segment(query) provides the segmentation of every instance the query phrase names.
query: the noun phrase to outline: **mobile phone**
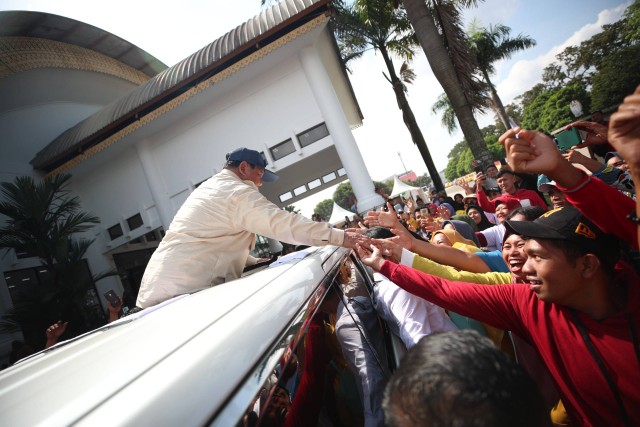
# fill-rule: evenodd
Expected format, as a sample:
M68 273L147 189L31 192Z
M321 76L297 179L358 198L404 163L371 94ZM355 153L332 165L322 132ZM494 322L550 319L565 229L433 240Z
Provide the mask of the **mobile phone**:
M581 137L577 128L574 127L560 132L555 135L555 140L556 144L561 152L565 152L573 147L582 143Z
M426 217L430 215L429 210L427 208L423 208L421 209L420 210L421 216Z
M508 164L506 160L507 159L501 158L500 160L500 164L503 166L507 165Z
M119 305L121 301L119 296L117 295L113 289L111 289L104 294L105 299L114 307L118 306Z
M474 172L477 173L483 173L483 171L482 166L474 166Z

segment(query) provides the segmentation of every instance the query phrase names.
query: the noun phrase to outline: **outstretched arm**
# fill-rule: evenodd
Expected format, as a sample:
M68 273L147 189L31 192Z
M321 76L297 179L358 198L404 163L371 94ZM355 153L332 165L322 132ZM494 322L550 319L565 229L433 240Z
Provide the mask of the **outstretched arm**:
M596 178L590 177L563 158L553 141L547 136L539 132L515 128L507 131L500 138L500 142L504 144L509 164L514 171L546 175L557 183L559 188L564 192L570 202L580 210L605 232L612 234L625 241L634 248L638 249L638 243L635 225L623 217L633 209L634 204L633 200ZM607 203L601 202L607 199Z
M491 271L484 261L477 255L463 251L450 247L439 245L433 245L425 241L417 239L410 234L398 221L396 215L391 212L368 212L366 219L367 223L372 226L382 226L390 228L397 237L392 239L392 242L423 257L428 258L436 262L463 270L480 273ZM390 244L385 244L384 241L376 241L386 250L385 255L391 257L395 260L399 260L401 255L401 249Z
M612 115L610 119L608 137L609 141L626 162L632 175L636 188L640 187L640 86L638 86L633 94L625 98L624 102L620 105L617 112ZM640 199L636 198L636 217L640 216ZM637 239L640 240L640 225L636 225L637 231ZM637 242L636 243L636 249L638 249Z

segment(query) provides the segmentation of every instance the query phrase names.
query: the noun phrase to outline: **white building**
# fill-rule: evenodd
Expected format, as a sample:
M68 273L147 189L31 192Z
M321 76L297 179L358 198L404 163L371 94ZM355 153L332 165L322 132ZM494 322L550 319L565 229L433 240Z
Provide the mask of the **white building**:
M362 124L362 117L328 25L329 16L328 0L284 0L170 68L130 43L95 27L55 15L33 12L0 12L0 106L0 179L8 182L21 175L43 176L64 172L72 174L72 192L80 197L83 209L100 216L101 222L88 237L97 238L88 255L89 268L94 274L117 266L122 280L107 278L95 284L100 298L107 289L126 290L134 300L146 262L180 206L198 184L223 168L225 154L240 145L262 151L270 168L280 175L280 181L263 186L261 191L277 205L286 206L349 177L362 212L381 203L350 130ZM23 286L38 280L37 260L10 253L0 260L0 308L5 310L12 305L7 286Z

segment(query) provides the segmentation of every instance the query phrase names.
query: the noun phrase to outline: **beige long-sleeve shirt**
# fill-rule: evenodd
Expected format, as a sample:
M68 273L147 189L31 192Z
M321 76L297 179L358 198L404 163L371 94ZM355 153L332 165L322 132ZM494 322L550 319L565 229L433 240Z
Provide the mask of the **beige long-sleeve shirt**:
M293 244L320 246L329 244L342 245L345 232L330 227L328 223L314 222L302 216L282 210L263 196L253 182L241 180L233 171L225 169L203 183L189 196L174 218L165 236L150 260L143 277L136 305L143 308L155 305L174 296L216 285L240 277L251 249L255 246L256 234Z

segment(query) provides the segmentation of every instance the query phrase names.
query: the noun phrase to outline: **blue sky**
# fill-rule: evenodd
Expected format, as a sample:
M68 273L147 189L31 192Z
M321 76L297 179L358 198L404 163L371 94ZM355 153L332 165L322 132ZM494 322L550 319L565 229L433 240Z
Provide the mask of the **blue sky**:
M178 2L161 2L157 0L112 0L108 2L95 2L83 0L0 0L0 10L36 10L62 15L96 26L121 37L147 51L170 66L199 49L260 12L260 0L182 0ZM512 28L512 34L524 33L537 41L537 46L517 54L510 60L496 64L496 71L493 80L504 103L510 103L514 98L540 81L542 70L565 47L587 39L599 31L602 25L617 21L630 1L600 0L487 0L477 8L465 11L466 24L476 17L482 25L501 23ZM350 77L357 98L365 118L362 126L353 132L371 176L377 181L404 171L398 153L407 167L422 175L426 168L404 125L392 91L382 74L384 66L380 57L371 52L352 65L353 73ZM442 90L432 73L424 56L419 53L412 65L418 76L414 84L409 87L409 100L422 130L437 168L443 170L447 163L447 155L453 146L463 138L459 130L450 136L441 126L439 118L431 112L431 107ZM318 200L331 197L332 190L295 204L309 217ZM477 118L481 126L492 123L492 115Z

